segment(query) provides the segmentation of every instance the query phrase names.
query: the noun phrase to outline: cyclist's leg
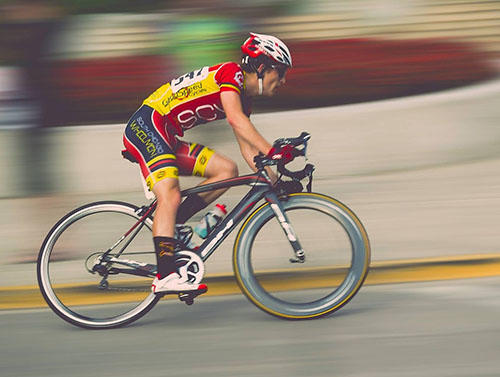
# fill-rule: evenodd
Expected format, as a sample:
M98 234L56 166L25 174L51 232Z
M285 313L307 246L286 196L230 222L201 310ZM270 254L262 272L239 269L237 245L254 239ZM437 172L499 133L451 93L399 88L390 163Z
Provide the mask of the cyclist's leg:
M236 163L230 159L216 152L215 152L212 157L208 162L207 166L205 170L205 177L208 178L199 184L201 185L216 182L221 180L233 178L238 176L238 168ZM215 200L228 190L228 188L221 189L201 194L208 205Z
M156 197L157 201L157 205L153 223L153 230L152 228L153 237L174 237L175 229L175 218L181 197L180 194L179 183L177 178L165 178L154 185L152 190Z
M169 177L161 180L154 185L152 189L157 199L157 206L153 223L153 237L157 259L157 263L158 273L152 284L152 291L155 293L186 293L191 292L197 295L207 291L207 286L204 284L195 284L191 283L177 271L175 254L178 241L174 238L176 214L181 200L178 178Z
M153 191L157 199L157 206L153 222L153 238L157 260L158 275L153 281L151 290L155 293L194 292L198 294L206 292L206 286L202 284L193 284L188 282L186 278L177 273L175 262L175 251L178 241L174 238L175 220L176 214L180 201L180 193L178 181L178 169L174 152L176 139L174 134L169 133L165 120L161 115L149 106L142 106L131 118L125 130L124 139L124 144L128 152L132 154L139 163L149 189Z
M157 206L153 223L153 236L158 265L158 275L153 281L151 290L155 293L187 293L191 292L196 295L201 294L207 291L207 286L204 284L195 284L191 283L183 276L178 272L175 263L175 249L178 241L174 238L176 214L181 200L178 178L169 177L161 180L154 185L152 189L157 199Z
M162 276L175 272L175 260L174 253L175 245L174 232L176 211L180 202L180 196L178 180L178 170L172 144L177 140L164 132L164 122L160 114L148 106L142 106L131 118L126 128L123 141L127 151L133 155L139 164L143 175L150 190L154 192L158 201L153 223L153 238L157 258L158 272Z
M157 259L157 263L158 273L161 279L176 271L175 260L175 251L176 241L174 237L175 227L175 220L178 207L181 200L178 179L176 178L165 178L155 184L152 188L157 200L157 205L153 222L153 238Z
M198 185L202 185L238 176L237 165L231 160L200 144L179 141L175 149L178 164L181 175L193 175L207 178ZM214 200L224 193L228 189L222 189L216 191L190 195L183 201L179 209L176 222L183 223Z

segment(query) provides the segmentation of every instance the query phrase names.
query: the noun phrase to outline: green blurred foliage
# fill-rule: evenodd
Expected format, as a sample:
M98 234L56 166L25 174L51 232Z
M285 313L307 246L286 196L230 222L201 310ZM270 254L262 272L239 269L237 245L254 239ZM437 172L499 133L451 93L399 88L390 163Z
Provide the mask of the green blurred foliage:
M174 55L179 66L179 71L189 71L198 67L217 64L218 63L237 59L239 47L241 43L240 38L236 36L239 30L238 26L235 21L225 17L205 16L190 15L179 18L176 22L172 23L168 26L169 30L165 33L164 51L171 55Z

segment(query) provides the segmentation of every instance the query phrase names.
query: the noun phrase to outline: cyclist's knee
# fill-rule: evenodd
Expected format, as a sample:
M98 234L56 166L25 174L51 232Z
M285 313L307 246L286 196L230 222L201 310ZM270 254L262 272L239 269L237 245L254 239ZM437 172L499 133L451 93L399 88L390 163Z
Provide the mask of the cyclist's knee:
M238 176L238 167L236 163L227 157L217 153L214 153L209 160L203 176L210 179L215 180L219 180L232 178Z
M221 160L217 167L216 172L217 172L216 177L219 179L227 179L237 177L239 173L237 164L233 161L228 159L221 159Z
M237 164L233 161L221 155L215 154L209 163L205 172L205 177L217 180L220 180L232 178L238 176L239 173Z
M225 173L227 176L224 178L233 178L238 176L239 174L238 168L237 164L233 161L228 161L228 164L226 168Z

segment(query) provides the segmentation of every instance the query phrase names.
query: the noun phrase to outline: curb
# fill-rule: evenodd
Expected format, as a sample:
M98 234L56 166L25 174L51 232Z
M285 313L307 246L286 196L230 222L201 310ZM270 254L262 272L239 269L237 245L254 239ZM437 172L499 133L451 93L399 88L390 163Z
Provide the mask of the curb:
M500 254L482 254L450 257L377 262L373 262L364 285L376 285L472 278L500 276ZM338 283L340 271L336 272L326 268L312 268L299 271L279 270L266 272L260 275L259 280L270 290L281 291L291 289L300 289L319 288L332 284ZM58 295L64 296L64 301L70 305L80 305L130 301L140 299L148 290L150 282L145 280L141 286L142 292L121 291L123 292L104 291L105 298L100 292L96 293L95 284L64 285L59 287ZM47 306L37 286L0 287L0 310L39 308ZM209 287L209 291L203 296L221 296L241 293L233 274L206 275L204 281Z

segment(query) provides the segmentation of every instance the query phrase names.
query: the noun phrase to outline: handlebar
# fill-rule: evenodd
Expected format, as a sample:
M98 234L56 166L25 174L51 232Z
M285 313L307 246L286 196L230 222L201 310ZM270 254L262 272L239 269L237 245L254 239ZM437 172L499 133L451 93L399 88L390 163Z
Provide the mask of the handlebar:
M278 139L273 143L273 147L277 148L281 148L286 145L291 145L295 147L302 145L306 148L307 147L307 143L310 139L311 138L310 134L306 132L302 132L298 137L292 138L282 138Z
M267 166L272 166L276 165L279 172L283 175L299 181L307 177L311 177L314 167L312 164L308 164L301 170L295 171L291 171L286 168L284 163L279 160L274 160L260 153L259 155L254 157L255 166L260 170ZM273 144L273 148L280 150L286 145L290 145L294 147L293 152L293 157L306 156L307 148L307 144L311 137L310 133L302 132L298 137L292 138L281 138L276 140Z

